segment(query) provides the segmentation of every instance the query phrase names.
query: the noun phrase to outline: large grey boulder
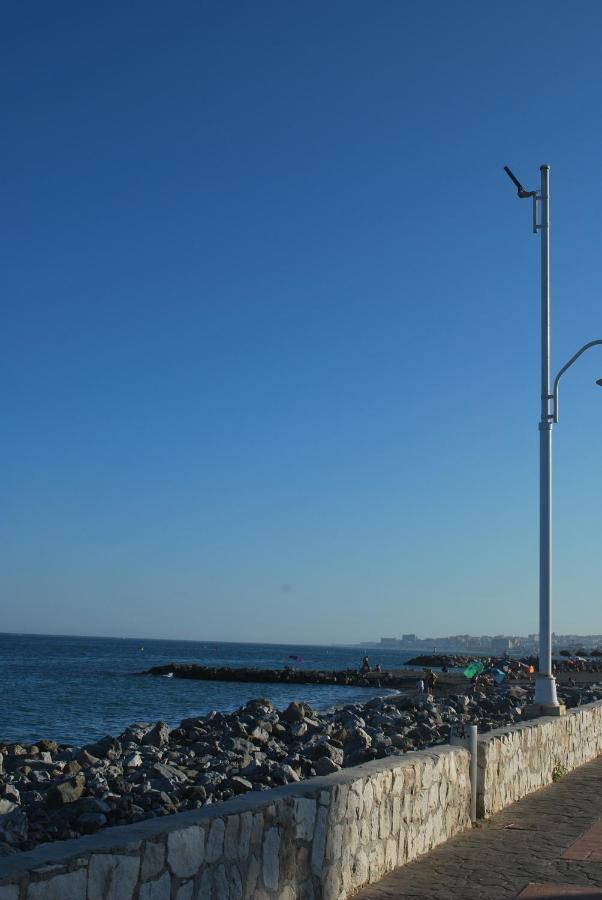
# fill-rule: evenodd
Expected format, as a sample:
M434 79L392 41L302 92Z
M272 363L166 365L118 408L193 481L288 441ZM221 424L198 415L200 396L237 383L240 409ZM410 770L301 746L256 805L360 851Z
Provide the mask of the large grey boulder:
M109 735L108 735L98 741L87 745L83 749L90 755L98 759L105 759L114 760L120 757L122 750L122 746L119 740Z
M317 776L318 775L322 776L331 774L340 770L341 766L336 764L333 760L328 757L321 757L320 759L316 760L313 766Z
M74 802L80 798L86 785L86 780L84 775L81 773L72 778L53 784L46 793L46 803L49 808L59 808L67 804Z
M142 739L142 745L149 745L158 748L164 747L168 744L171 731L170 727L165 722L157 722L144 736Z

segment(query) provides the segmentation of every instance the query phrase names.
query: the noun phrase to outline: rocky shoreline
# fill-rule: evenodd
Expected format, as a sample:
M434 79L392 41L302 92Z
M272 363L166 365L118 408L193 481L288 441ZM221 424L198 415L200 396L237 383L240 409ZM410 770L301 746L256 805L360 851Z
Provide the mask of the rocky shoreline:
M408 660L405 665L409 666L445 668L464 668L476 659L486 658L485 656L460 654L449 654L434 653L430 654L420 654ZM494 657L487 657L490 664L496 666L503 665L506 659L496 656Z
M250 791L262 791L378 758L396 756L449 741L450 730L477 723L481 732L517 721L530 698L531 688L514 685L500 690L470 690L437 698L397 694L375 698L365 703L348 704L327 713L316 713L307 705L296 701L280 712L266 699L253 700L233 713L212 712L207 715L185 719L174 730L164 723L130 725L123 733L77 748L42 739L29 745L0 743L0 855L9 855L51 841L80 837L108 826L121 825L220 802ZM563 693L568 706L602 698L602 688L590 687Z
M447 654L435 653L433 654L422 654L408 660L404 665L409 666L426 667L446 669L463 669L475 661L482 661L486 666L499 667L509 666L516 670L519 664L537 665L537 657L530 656L514 657L485 654Z

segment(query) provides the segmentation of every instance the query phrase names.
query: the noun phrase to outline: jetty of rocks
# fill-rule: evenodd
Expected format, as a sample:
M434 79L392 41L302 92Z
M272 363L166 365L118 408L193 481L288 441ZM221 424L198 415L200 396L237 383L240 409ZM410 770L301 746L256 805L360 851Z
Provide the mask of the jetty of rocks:
M506 658L498 657L487 657L471 655L455 654L435 654L421 654L407 661L406 665L411 666L441 668L464 668L476 659L481 659L489 665L496 666L502 666L508 661Z
M170 675L180 678L215 681L290 684L305 684L334 685L362 687L386 686L391 687L406 687L408 682L408 673L383 672L379 673L373 672L365 674L352 669L344 670L301 670L291 667L285 667L281 669L262 669L250 667L216 667L197 664L187 664L174 663L150 668L142 673L161 676Z

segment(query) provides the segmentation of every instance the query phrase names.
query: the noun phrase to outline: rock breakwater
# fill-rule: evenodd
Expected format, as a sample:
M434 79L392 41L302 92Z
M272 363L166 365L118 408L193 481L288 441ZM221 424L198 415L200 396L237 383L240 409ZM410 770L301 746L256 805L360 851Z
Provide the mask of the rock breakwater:
M141 673L145 675L172 676L186 679L248 683L307 684L352 686L373 688L376 684L382 686L398 687L408 685L408 673L380 672L362 673L356 670L301 670L291 667L279 669L262 669L250 667L216 667L197 664L183 664L174 663L150 668Z
M476 655L454 654L425 654L419 655L408 660L405 665L410 666L444 668L465 668L476 659L480 659L488 665L497 667L505 665L509 661L507 657Z
M411 666L446 667L450 668L461 667L465 667L477 657L459 654L435 654L420 654L408 660L405 665ZM496 664L502 660L495 660Z

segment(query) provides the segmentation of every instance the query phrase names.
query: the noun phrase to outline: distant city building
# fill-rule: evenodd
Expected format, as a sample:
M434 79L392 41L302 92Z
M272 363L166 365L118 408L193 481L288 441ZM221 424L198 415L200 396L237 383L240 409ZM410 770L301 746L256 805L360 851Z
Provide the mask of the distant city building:
M514 642L513 638L504 636L494 636L491 641L491 649L494 651L508 651L514 648Z
M475 636L466 634L435 638L431 637L419 638L415 633L403 633L401 638L389 637L381 637L380 642L372 641L362 641L359 646L393 650L433 652L434 647L440 653L500 653L511 652L519 654L536 654L538 650L538 634L533 633L526 636L490 635ZM556 654L562 649L575 650L581 649L588 650L602 648L602 635L553 634L553 644Z

